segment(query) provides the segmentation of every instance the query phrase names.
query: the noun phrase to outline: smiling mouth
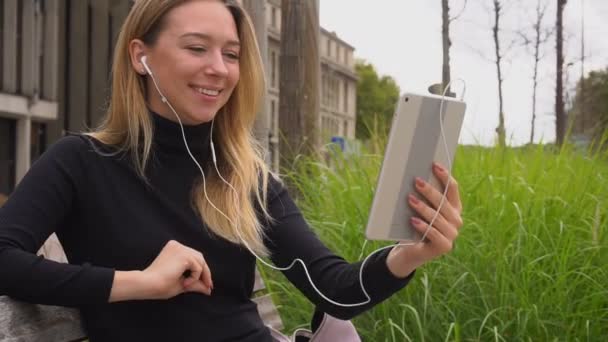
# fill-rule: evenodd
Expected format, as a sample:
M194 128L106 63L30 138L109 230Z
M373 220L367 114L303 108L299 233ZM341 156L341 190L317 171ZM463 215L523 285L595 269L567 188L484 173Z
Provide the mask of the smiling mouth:
M223 91L221 90L217 90L199 87L194 87L194 90L201 94L203 94L209 96L217 96Z

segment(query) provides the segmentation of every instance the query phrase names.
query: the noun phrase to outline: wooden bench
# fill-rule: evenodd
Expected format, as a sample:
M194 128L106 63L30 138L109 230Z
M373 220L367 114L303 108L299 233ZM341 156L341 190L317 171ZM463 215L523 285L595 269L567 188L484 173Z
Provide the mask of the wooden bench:
M88 339L83 329L79 312L77 309L63 307L31 304L18 301L6 296L0 296L0 341L7 342L43 342L54 341L61 342L82 341ZM260 274L256 268L253 299L257 304L258 310L265 324L277 330L281 330L283 326L281 319L269 293L265 289L265 285ZM49 259L66 262L65 255L61 246L54 236L50 237L39 253Z
M87 339L81 323L80 315L77 309L63 307L31 304L18 301L6 296L0 296L0 341L7 342L43 342L54 341L61 342L82 341ZM281 330L283 325L276 308L272 301L270 294L264 293L265 286L260 274L256 271L256 279L254 287L254 298L263 321L275 329Z

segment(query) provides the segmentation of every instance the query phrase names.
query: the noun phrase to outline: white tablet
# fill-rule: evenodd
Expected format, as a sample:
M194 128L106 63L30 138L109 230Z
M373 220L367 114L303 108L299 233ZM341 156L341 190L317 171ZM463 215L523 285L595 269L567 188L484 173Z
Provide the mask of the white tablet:
M410 217L416 213L408 206L407 198L410 193L415 193L414 182L416 177L421 177L443 191L432 172L432 164L435 160L447 168L452 162L457 146L466 106L464 102L448 97L444 97L443 115L439 115L443 96L406 93L400 97L391 127L383 161L379 175L366 230L366 237L371 240L419 240L421 236L410 224ZM446 141L444 145L439 121L443 119L444 132Z

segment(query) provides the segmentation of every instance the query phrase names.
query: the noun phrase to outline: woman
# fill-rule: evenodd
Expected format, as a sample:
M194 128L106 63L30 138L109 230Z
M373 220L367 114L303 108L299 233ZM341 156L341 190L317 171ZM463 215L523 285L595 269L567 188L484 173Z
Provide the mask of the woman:
M208 0L196 1L138 0L123 25L115 50L111 100L103 126L91 134L65 137L56 143L35 163L0 212L0 292L29 302L79 307L91 341L272 341L251 300L256 259L252 253L269 257L278 266L288 266L295 258L303 259L317 287L330 299L344 304L364 301L358 276L361 263L349 264L328 250L311 231L280 182L266 168L251 132L263 85L262 65L250 20L239 5L230 1ZM371 299L369 304L347 308L324 301L311 286L300 266L284 272L288 279L324 312L347 320L389 297L408 283L415 269L426 262L449 251L461 225L459 196L455 181L451 180L447 201L426 242L409 247L398 246L372 256L364 266L363 281ZM56 231L71 264L62 264L36 257L34 253L51 233ZM410 203L421 215L413 225L423 233L435 211L411 195ZM436 207L442 194L424 182L418 186L420 194ZM438 165L434 174L446 184L449 175ZM213 152L217 157L217 171L213 162ZM213 138L215 152L209 147Z

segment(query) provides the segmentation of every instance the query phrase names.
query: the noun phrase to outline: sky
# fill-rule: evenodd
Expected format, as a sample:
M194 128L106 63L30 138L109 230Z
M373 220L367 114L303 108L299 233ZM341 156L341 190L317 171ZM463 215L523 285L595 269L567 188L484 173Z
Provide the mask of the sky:
M402 92L426 93L429 85L441 81L442 56L441 33L441 0L320 0L320 23L326 30L332 31L355 48L355 56L373 64L380 75L388 75L395 79ZM498 123L498 87L491 28L493 24L490 0L468 0L466 8L459 18L451 24L451 60L452 79L462 79L466 85L465 100L467 109L460 137L460 144L473 144L492 145L495 141L495 129ZM512 145L521 145L530 141L532 110L532 56L516 39L515 32L533 21L536 0L503 0L505 13L502 20L501 43L504 50L509 47L503 64L505 121L508 143ZM608 18L608 0L569 0L564 12L565 35L567 39L565 51L566 64L572 62L565 77L569 97L574 95L573 89L581 74L581 26L583 12L585 20L585 72L602 69L608 66L608 22L604 18ZM540 65L535 142L550 142L555 140L554 101L555 95L555 37L545 45L546 54ZM550 0L545 25L552 26L556 16L555 0ZM465 0L450 0L451 14L455 15L463 6ZM456 81L454 86L459 97L463 89L462 83Z

